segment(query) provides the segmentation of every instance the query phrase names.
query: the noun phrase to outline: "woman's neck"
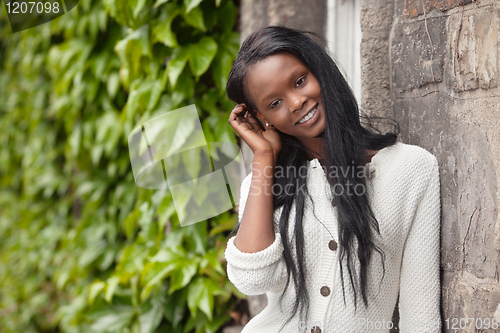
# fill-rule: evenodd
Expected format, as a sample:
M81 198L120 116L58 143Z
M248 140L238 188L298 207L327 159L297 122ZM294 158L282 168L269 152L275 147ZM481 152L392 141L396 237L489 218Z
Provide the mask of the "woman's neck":
M316 150L312 149L310 148L312 147L308 147L309 149L310 155L312 156L311 159L312 159L316 158L321 164L324 154L323 156L318 152L322 150L320 149L322 146L318 147L316 147ZM374 150L366 149L365 152L365 159L364 164L369 163L371 162L373 157L379 150ZM322 152L324 153L324 149Z
M309 157L311 160L315 158L316 158L320 161L324 158L325 154L324 139L322 134L316 137L304 138L297 139L305 146L309 153Z
M311 159L317 158L320 161L324 158L325 154L325 148L324 150L323 140L321 139L322 140L314 141L310 142L307 144L303 142L304 144L307 148L309 152L310 158Z
M309 152L311 160L315 158L321 163L324 158L325 154L325 150L323 134L319 136L312 138L303 139L299 140L305 145ZM365 160L363 164L370 163L373 157L380 150L375 150L365 149Z

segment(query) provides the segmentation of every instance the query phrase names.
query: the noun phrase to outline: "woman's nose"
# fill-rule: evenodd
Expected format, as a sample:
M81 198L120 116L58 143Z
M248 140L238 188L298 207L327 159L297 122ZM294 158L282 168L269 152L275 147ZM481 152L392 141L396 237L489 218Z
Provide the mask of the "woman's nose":
M304 105L307 99L307 97L303 95L299 94L294 94L292 97L291 110L290 110L292 113L296 111L296 110L300 110Z

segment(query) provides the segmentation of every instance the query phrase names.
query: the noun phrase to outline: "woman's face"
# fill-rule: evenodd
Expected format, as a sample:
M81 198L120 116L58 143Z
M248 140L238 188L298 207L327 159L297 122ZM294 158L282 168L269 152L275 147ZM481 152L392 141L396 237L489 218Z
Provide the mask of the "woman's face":
M281 132L294 136L305 144L313 138L317 137L324 131L325 123L325 113L319 83L307 67L296 57L288 53L283 52L269 56L251 67L247 76L248 92L257 109L257 115L262 122L273 126Z

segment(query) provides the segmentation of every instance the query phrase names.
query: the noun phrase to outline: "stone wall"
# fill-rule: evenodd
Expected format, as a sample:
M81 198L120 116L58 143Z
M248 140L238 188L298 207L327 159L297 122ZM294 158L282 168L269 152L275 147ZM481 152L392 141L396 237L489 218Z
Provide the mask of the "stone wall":
M460 332L498 332L500 329L486 329L484 318L500 320L500 293L499 274L500 254L500 222L498 216L499 199L498 182L500 175L500 137L499 38L500 1L492 1L426 0L364 0L362 4L362 56L363 88L362 107L368 114L393 117L400 123L402 142L423 146L437 157L440 164L442 208L442 314L445 332L456 332L462 318L482 318L471 326L471 320L463 321Z

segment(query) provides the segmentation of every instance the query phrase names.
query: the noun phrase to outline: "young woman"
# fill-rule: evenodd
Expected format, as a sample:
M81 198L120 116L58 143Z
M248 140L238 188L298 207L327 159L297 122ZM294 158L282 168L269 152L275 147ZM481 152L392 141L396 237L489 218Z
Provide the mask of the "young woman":
M370 132L361 125L357 103L348 85L330 56L305 32L272 25L252 33L243 43L229 75L227 86L228 97L238 104L230 114L229 123L254 152L252 171L244 180L241 189L237 234L229 239L225 253L229 280L245 295L267 294L268 306L245 326L242 333L281 332L389 332L393 325L391 320L399 295L400 332L440 332L440 273L439 269L440 213L440 185L437 159L422 147L397 142L398 133L378 134Z

